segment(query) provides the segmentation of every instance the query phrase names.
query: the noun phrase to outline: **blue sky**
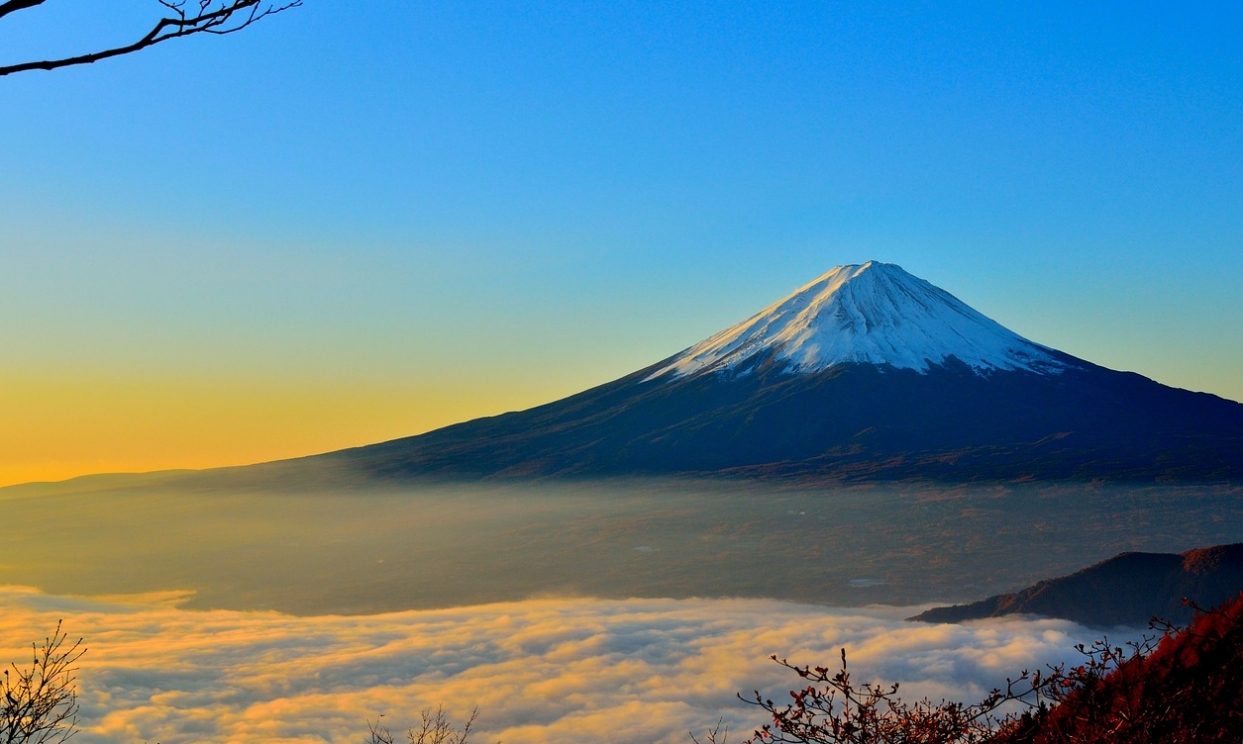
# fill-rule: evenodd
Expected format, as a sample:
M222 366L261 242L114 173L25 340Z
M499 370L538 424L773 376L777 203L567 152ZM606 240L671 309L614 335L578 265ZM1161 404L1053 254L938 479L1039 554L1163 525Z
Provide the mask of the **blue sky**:
M6 405L20 408L0 440L23 443L0 473L53 473L244 462L363 443L552 399L640 368L733 323L841 262L895 261L1026 336L1110 367L1136 370L1164 382L1243 400L1243 7L1237 5L1051 4L610 3L446 3L312 1L230 37L189 39L91 66L0 79L0 380ZM57 0L0 22L0 60L77 50L100 39L127 39L149 24L157 3L135 0L119 10L95 2Z

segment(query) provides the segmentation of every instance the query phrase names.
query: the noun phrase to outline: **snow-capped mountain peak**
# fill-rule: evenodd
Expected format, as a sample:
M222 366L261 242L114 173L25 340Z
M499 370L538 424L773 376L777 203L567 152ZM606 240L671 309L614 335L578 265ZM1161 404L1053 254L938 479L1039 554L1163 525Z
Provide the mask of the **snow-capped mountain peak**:
M1046 348L1023 338L966 305L952 295L894 265L871 261L863 264L839 266L752 317L685 350L646 379L672 374L677 378L705 372L745 371L747 362L761 355L788 363L791 372L817 372L846 362L885 365L928 373L931 366L944 364L952 357L981 374L994 370L1022 370L1054 374L1067 366Z

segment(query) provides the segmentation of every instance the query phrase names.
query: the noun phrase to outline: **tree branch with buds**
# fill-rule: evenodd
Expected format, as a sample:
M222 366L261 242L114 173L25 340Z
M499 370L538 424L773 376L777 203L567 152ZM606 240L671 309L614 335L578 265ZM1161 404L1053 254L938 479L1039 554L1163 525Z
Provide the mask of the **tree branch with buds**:
M0 65L0 76L33 70L52 70L64 67L87 64L138 51L169 40L199 34L227 35L244 29L264 18L302 5L302 0L287 0L281 3L265 0L156 0L163 8L163 15L147 33L131 43L68 57ZM0 3L0 21L12 13L44 5L50 0L6 0Z

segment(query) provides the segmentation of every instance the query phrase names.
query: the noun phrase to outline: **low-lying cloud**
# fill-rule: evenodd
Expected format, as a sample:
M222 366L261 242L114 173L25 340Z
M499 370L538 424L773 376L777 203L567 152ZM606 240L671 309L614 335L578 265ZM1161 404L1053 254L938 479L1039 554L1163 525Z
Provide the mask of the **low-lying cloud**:
M606 742L626 743L689 742L688 731L701 732L723 718L735 733L746 734L766 720L760 712L737 701L736 692L758 689L776 698L799 681L767 658L775 653L796 662L833 664L844 645L857 678L902 682L904 696L974 700L1022 669L1074 658L1073 644L1093 639L1095 633L1065 621L1020 619L965 625L931 625L903 622L913 608L836 609L765 600L545 599L451 609L362 616L298 617L269 612L191 611L174 607L175 595L145 597L141 603L50 596L22 587L0 587L0 660L28 659L30 640L44 637L61 617L69 634L84 637L89 650L80 669L82 742L359 742L365 738L367 721L379 717L395 731L417 722L418 710L442 704L458 718L479 706L478 741L512 744Z

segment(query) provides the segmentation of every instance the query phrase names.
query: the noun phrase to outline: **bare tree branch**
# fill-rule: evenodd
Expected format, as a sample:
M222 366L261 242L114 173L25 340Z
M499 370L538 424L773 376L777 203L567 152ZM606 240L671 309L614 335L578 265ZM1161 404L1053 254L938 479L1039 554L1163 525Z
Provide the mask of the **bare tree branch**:
M478 717L478 707L473 710L460 730L450 720L441 704L434 713L429 708L421 711L421 726L417 729L411 728L405 733L410 744L466 744L472 728ZM377 721L375 724L368 721L369 737L364 744L395 744L396 740L390 730Z
M0 2L0 18L14 12L33 7L43 4L47 0L8 0L4 2Z
M75 687L76 663L86 651L80 639L71 644L59 621L54 633L46 638L41 646L32 644L30 667L20 667L14 664L0 675L0 742L7 744L62 744L72 737L76 731L78 706Z
M32 70L51 70L63 67L92 63L105 59L135 52L171 39L202 33L221 35L233 33L249 26L265 17L302 5L302 0L288 0L280 4L266 0L196 0L190 11L186 10L187 0L157 0L170 14L159 21L147 34L130 44L66 58L18 63L0 67L0 76ZM47 0L8 0L0 3L0 19L9 13L43 4Z

